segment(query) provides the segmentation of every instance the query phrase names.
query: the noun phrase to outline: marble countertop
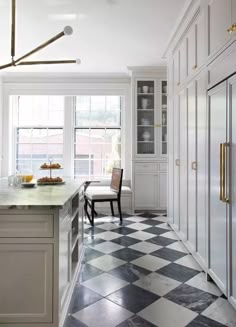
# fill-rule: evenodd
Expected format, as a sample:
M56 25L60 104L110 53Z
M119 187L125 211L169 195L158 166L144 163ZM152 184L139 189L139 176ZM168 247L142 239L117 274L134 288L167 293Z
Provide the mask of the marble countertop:
M8 186L8 180L3 177L0 181L0 209L14 209L23 207L24 209L31 208L39 207L48 208L52 208L57 207L62 208L70 198L74 196L79 190L83 183L77 180L66 180L66 183L61 185L37 185L32 188L20 187L16 187Z

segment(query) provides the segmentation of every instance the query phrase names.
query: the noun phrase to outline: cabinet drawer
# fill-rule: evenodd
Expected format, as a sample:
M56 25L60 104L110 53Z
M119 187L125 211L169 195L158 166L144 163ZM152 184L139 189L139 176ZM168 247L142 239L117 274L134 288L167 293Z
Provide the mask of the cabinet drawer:
M53 215L44 215L36 214L28 215L20 214L16 215L10 214L0 215L0 237L53 237Z
M135 164L135 172L156 172L158 169L158 163L153 162L143 163L145 162L141 162Z
M160 171L166 172L167 170L167 162L161 162L159 163L160 167Z

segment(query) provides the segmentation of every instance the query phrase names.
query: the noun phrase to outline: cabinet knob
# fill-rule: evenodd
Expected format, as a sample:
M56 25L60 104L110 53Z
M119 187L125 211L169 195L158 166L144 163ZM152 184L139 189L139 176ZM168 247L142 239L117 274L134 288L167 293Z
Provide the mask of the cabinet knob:
M195 161L194 160L191 164L192 171L193 170L197 170L197 162Z
M197 68L197 64L196 64L191 68L194 70L198 69Z
M227 32L231 34L232 33L236 31L236 23L234 23L234 25L233 23L231 27L227 29Z

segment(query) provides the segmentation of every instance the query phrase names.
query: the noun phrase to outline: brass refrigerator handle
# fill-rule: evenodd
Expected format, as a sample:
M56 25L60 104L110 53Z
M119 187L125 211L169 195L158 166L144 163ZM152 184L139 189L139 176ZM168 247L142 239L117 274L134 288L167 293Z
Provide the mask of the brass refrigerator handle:
M224 144L220 143L220 192L219 190L220 195L220 197L219 195L221 201L223 201L222 186L222 157L223 159L222 155L223 145Z
M230 202L229 198L226 194L226 190L228 189L227 185L228 179L227 180L228 172L228 162L226 161L228 156L226 158L226 153L227 149L229 149L230 144L226 142L224 143L223 144L223 180L222 182L223 186L222 190L223 188L222 194L223 192L223 202L228 203Z
M197 162L195 161L194 160L191 164L192 171L193 170L197 170Z

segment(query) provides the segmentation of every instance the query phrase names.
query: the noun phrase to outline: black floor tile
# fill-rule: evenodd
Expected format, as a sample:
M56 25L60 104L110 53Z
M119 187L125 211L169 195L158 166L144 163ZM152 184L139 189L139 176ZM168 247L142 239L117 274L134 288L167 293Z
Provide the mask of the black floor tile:
M92 235L94 235L104 232L104 230L100 228L96 227L91 227L87 229L85 229L85 234Z
M180 265L179 265L175 263L172 263L168 265L156 271L156 272L164 275L171 278L181 282L185 282L193 277L198 274L199 274L199 271Z
M163 224L163 222L152 219L148 219L143 222L144 223L151 226L155 226L159 224Z
M186 326L187 327L226 327L226 326L214 320L213 320L201 315L199 315Z
M113 269L108 272L108 273L113 275L119 278L128 282L132 283L145 276L151 273L152 272L148 270L141 267L139 267L130 263L127 263L123 265Z
M91 248L86 248L84 256L84 262L86 262L97 258L105 254L103 253L98 251Z
M89 236L84 238L84 242L85 246L94 245L96 245L104 242L104 240L96 238L92 236Z
M148 242L162 246L167 246L175 242L177 242L177 240L175 240L168 238L160 236L156 236L156 237L146 240Z
M183 306L189 309L198 313L202 312L218 298L217 296L208 293L198 289L185 284L183 284L176 288L172 291L165 295L165 298Z
M164 247L151 253L151 255L165 259L169 261L175 261L187 255L188 254L178 251L167 248Z
M115 327L156 327L156 326L140 317L135 315L117 326Z
M64 326L65 327L88 327L88 326L84 324L72 316L69 315L66 319Z
M81 283L87 280L95 277L105 272L89 264L83 264L81 268L81 270L79 276L79 282L81 282Z
M134 223L134 222L127 219L123 219L122 222L118 221L115 223L119 226L117 227L122 227L130 225Z
M152 227L146 229L143 231L148 232L156 235L160 235L168 232L168 230L161 228L152 226Z
M140 311L152 303L160 298L159 296L136 286L131 284L113 293L107 297L108 299L121 306L132 312L136 313Z
M154 214L147 212L143 212L145 213L139 214L140 217L149 218L154 218L158 216L158 214Z
M137 231L137 230L129 228L130 227L124 227L122 226L118 228L111 231L118 233L122 235L128 235Z
M133 214L123 213L122 212L122 217L123 219L131 217L135 216ZM119 214L115 214L115 217L119 218L120 217Z
M111 255L115 257L123 260L128 262L136 259L141 257L145 255L145 254L139 251L134 250L129 248L123 248L123 249L116 251L110 254Z
M94 303L101 299L103 297L82 285L77 285L74 290L70 307L70 312L73 314Z
M122 236L124 237L120 237L116 239L111 240L111 242L113 242L120 245L125 246L127 247L137 243L141 241L140 240L126 236Z

